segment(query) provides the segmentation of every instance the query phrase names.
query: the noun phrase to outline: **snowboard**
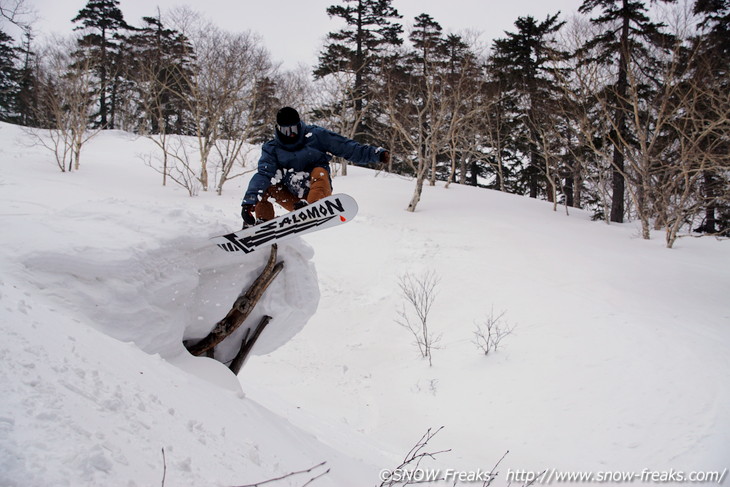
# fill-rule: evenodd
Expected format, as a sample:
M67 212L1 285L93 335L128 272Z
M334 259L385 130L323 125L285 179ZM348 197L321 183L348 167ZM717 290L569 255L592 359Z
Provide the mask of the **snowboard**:
M300 209L284 214L273 219L229 234L213 237L212 240L218 247L227 252L239 252L250 253L262 247L281 242L297 236L344 224L354 218L358 210L357 202L347 194L336 194L319 200Z

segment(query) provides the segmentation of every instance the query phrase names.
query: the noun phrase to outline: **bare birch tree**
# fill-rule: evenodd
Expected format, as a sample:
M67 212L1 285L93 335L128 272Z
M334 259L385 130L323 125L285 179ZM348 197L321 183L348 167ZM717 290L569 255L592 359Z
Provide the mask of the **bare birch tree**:
M442 59L430 59L423 56L414 64L393 65L384 69L385 82L380 102L388 118L388 123L394 135L394 152L401 154L405 162L415 176L415 187L407 208L411 213L415 210L421 198L424 182L428 179L435 181L437 166L440 157L451 156L451 174L455 171L458 148L468 134L473 135L474 121L480 114L480 105L468 102L479 93L475 81L476 63L468 58L462 59L460 65L450 68ZM404 51L403 58L408 58Z
M649 239L652 229L665 229L667 247L672 247L681 228L689 226L693 217L709 204L703 185L707 174L728 174L728 115L730 95L722 88L727 82L703 83L692 77L690 68L697 65L696 55L686 41L689 28L672 22L677 41L673 46L653 47L647 58L652 60L652 70L644 60L630 58L626 68L626 86L622 95L612 89L604 67L579 62L571 70L571 76L562 79L568 109L573 118L579 140L578 148L588 149L590 154L575 152L584 165L586 177L595 177L592 183L603 199L607 217L610 186L607 170L618 171L625 182L630 212L640 221L642 238ZM611 147L620 146L625 164L620 168L613 166ZM625 130L619 130L614 115L619 108L624 111L620 119ZM578 26L567 31L579 37L589 35ZM726 180L717 187L728 188ZM723 196L712 193L711 199Z
M354 139L362 125L366 111L362 107L365 94L354 89L356 74L348 71L338 71L319 78L315 83L316 89L314 95L317 102L316 116L332 130L350 139ZM343 177L347 175L348 160L336 157L333 162L333 174L340 173Z
M724 87L730 84L730 76L726 73L724 83L721 79L717 84L704 84L693 78L678 80L676 91L668 102L671 106L671 116L667 122L675 136L666 148L668 163L661 167L662 184L654 188L654 199L657 210L657 224L665 228L666 247L672 248L682 227L691 224L692 218L716 201L726 203L730 200L730 154L727 149L730 132L730 95ZM709 192L705 186L707 173L714 174L715 187Z
M197 58L190 83L191 93L189 109L193 117L195 134L198 142L200 163L199 179L203 190L208 191L210 183L208 169L209 157L219 140L224 137L232 137L232 132L245 131L245 120L233 112L245 108L240 106L244 91L250 88L251 79L247 75L251 60L251 35L230 35L211 25L201 28L193 42ZM229 117L228 127L223 121ZM219 161L224 165L231 161ZM237 152L237 148L233 148L232 152ZM244 127L239 126L243 121Z
M93 111L92 89L95 81L91 72L89 58L72 57L71 53L75 50L75 39L54 39L40 52L38 117L44 129L29 129L37 142L54 153L56 162L61 172L68 172L79 169L82 149L85 145L99 130L89 130L88 123Z
M564 48L577 53L568 62L568 70L554 70L557 83L562 92L562 102L555 107L564 117L569 119L574 130L575 142L566 143L575 164L573 171L578 173L577 179L586 183L598 204L597 212L607 224L610 223L613 159L613 146L607 135L611 130L611 106L606 100L605 87L612 82L612 73L605 66L598 63L583 62L588 54L579 50L586 40L596 34L596 27L580 18L575 17L561 32L560 40ZM553 60L554 64L565 65L565 61ZM573 194L574 199L581 196Z
M435 84L426 82L419 84L412 83L406 69L396 66L387 71L387 79L383 93L383 104L389 119L389 125L396 135L397 145L394 152L402 154L405 162L411 169L415 177L415 187L407 208L409 212L414 212L421 198L424 182L439 149L434 142L435 128L429 123L434 111L435 99ZM441 121L437 118L433 123L437 124Z
M193 134L197 141L200 166L198 177L201 187L206 192L213 183L209 171L213 169L215 176L215 189L221 193L224 182L243 173L234 171L235 166L242 168L245 163L243 156L245 144L253 135L256 128L252 115L255 111L258 98L257 88L261 79L272 76L274 69L268 52L263 48L261 39L250 32L233 34L225 32L206 21L194 12L179 8L170 15L176 28L191 40L196 57L185 85L189 92L186 97L193 124Z
M146 28L140 30L129 40L134 50L128 66L129 78L133 79L136 89L137 117L136 128L138 132L153 141L160 150L162 185L166 185L170 173L171 153L176 149L171 149L172 139L180 137L185 131L186 122L185 99L188 95L187 82L191 78L187 70L194 56L193 49L186 37L178 32L164 27L162 16L159 12L157 18L147 17L143 19L147 24Z
M483 117L484 127L483 131L484 145L488 148L489 156L489 162L493 169L496 175L496 182L494 186L500 191L506 191L505 182L505 164L504 157L507 137L506 134L508 127L505 118L505 110L503 106L503 100L504 94L500 83L489 83L485 88L485 106L483 112Z
M481 156L480 147L481 143L479 135L483 130L483 113L487 104L484 94L484 80L480 60L474 52L478 36L472 32L468 39L452 34L448 35L444 42L446 57L444 68L446 79L450 88L445 101L451 104L449 121L445 135L446 143L443 151L449 160L450 166L445 187L447 188L455 180L458 172L460 184L466 184L467 162L472 158Z

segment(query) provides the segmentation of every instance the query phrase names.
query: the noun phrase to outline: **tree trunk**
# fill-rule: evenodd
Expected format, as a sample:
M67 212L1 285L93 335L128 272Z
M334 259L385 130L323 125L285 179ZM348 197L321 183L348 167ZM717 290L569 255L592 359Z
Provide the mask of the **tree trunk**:
M625 16L623 20L619 58L619 70L616 91L616 102L615 129L617 133L614 139L612 185L612 196L610 221L619 223L623 223L625 210L624 202L625 192L624 167L624 155L620 147L619 139L630 140L626 137L625 114L625 102L628 89L628 59L630 26L629 18ZM623 9L627 11L627 0L623 0Z
M101 63L100 78L100 118L101 128L107 128L107 110L108 112L106 95L107 83L107 68L106 64L107 62L106 49L107 45L106 34L106 30L102 27L101 34L101 43L100 47L101 55L100 65Z
M713 234L717 232L717 221L716 217L717 199L717 188L718 184L716 179L712 172L708 171L703 171L703 178L702 189L705 202L706 200L705 217L705 221L700 231L710 234Z
M623 174L624 168L624 157L620 150L616 146L614 149L612 167L612 195L610 221L619 223L623 223L625 208L624 202L625 188L625 182Z
M419 173L416 179L416 185L410 202L407 208L407 211L414 212L420 200L423 188L425 177L424 171Z

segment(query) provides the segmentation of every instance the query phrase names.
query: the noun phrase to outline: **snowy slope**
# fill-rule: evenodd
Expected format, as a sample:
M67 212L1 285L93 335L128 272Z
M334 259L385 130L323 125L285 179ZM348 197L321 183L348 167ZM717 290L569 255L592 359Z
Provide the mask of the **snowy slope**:
M554 213L549 203L457 186L428 188L416 215L403 212L411 186L397 178L356 171L353 176L335 179L336 190L352 194L362 203L359 218L340 232L336 246L325 233L307 239L317 249L328 249L315 255L323 301L304 331L276 353L252 363L241 373L245 389L260 388L250 395L282 413L297 417L293 407L278 409L277 404L292 404L391 444L410 445L429 427L445 426L439 445L454 450L443 468L487 469L509 449L502 470L626 471L719 469L730 467L729 360L726 350L730 331L730 255L727 243L709 239L683 239L675 250L665 250L660 233L651 242L638 239L638 226L594 224L584 212ZM444 335L431 368L418 357L410 335L393 321L400 303L396 277L407 270L416 273L430 269L442 278L433 312L432 331ZM475 322L483 321L493 307L517 327L497 353L486 357L472 344Z
M203 336L262 267L268 254L229 255L209 245L207 237L236 227L244 177L228 184L223 196L204 194L191 199L181 188L160 187L160 177L138 157L154 147L121 132L105 132L90 142L78 173L60 174L49 153L32 146L19 128L0 124L0 328L0 485L160 485L165 449L166 485L238 485L267 479L324 462L333 470L314 485L370 486L379 484L378 470L395 466L427 428L445 426L433 442L433 450L453 449L428 465L465 470L488 469L509 449L500 469L585 471L724 470L730 457L730 361L726 352L730 321L730 251L726 243L710 239L681 239L674 250L665 249L660 235L648 242L638 239L637 226L594 223L582 211L554 212L548 204L511 195L457 186L427 188L417 213L404 212L413 183L400 177L351 168L349 176L334 178L335 190L355 196L361 213L348 225L307 236L279 250L285 266L251 321L266 313L275 316L237 381L220 363L186 354L181 339ZM402 302L397 285L400 274L433 271L440 279L430 327L442 337L431 367L418 354L410 334L394 322ZM485 357L472 342L474 329L492 310L503 312L515 329L497 352ZM276 485L304 485L311 473ZM234 354L233 344L225 344L223 354Z
M166 485L233 485L269 479L325 461L332 470L322 485L342 485L343 480L365 468L375 478L377 470L341 455L245 397L236 378L219 361L191 357L182 346L183 338L202 337L226 314L237 295L251 283L266 262L267 253L244 256L227 254L208 243L208 237L238 224L235 198L192 199L174 188L161 189L158 176L135 155L150 146L121 133L104 133L92 142L80 172L62 175L44 151L26 145L27 137L14 126L0 126L2 154L1 200L2 254L0 261L0 324L3 340L0 344L0 486L159 485L166 462ZM280 249L286 266L249 320L257 323L263 313L274 315L253 353L272 352L301 330L318 306L319 294L310 246L303 242ZM232 358L237 349L223 341L222 356Z

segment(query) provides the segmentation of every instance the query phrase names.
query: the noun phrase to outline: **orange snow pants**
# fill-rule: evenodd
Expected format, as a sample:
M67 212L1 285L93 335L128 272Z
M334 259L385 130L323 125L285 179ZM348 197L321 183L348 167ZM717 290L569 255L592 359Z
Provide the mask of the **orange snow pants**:
M269 187L260 201L256 204L255 211L257 218L265 221L273 219L275 215L273 204L268 200L273 200L288 211L293 211L295 203L300 200L295 196L282 184L277 184ZM309 182L310 186L306 201L311 204L319 200L332 194L332 189L328 172L324 168L316 167L310 174Z

